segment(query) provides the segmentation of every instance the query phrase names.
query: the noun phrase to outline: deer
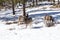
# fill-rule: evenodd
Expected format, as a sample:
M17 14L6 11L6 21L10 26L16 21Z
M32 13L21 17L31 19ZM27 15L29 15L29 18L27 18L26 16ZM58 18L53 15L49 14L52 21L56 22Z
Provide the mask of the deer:
M31 28L32 22L32 18L30 17L31 18L26 17L25 19L26 29L29 24L30 26Z
M49 27L54 25L54 18L51 16L48 15L44 17L44 21L45 25Z
M26 29L29 24L31 27L32 23L32 18L30 16L29 18L27 13L27 16L23 17L24 16L19 16L18 21L18 25L23 24L23 23L26 24Z
M19 16L18 19L18 25L23 24L24 20L24 17L23 16Z

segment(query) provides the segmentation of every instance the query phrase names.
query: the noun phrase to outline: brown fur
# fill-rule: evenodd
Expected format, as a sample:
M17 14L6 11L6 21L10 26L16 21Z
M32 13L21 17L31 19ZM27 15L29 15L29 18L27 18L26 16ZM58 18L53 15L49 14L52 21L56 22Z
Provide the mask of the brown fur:
M18 19L18 25L23 24L24 20L24 17L23 16L19 16Z
M30 18L26 17L25 20L26 28L30 23L30 27L32 24L32 18Z
M32 23L32 18L29 18L26 16L27 17L19 16L18 21L18 25L25 23L27 28L27 24L28 26L30 23L30 27Z

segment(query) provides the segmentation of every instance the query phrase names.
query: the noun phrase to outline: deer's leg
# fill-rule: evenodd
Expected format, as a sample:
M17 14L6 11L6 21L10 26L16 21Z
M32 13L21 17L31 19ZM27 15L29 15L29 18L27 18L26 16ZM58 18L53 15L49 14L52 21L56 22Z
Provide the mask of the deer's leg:
M20 25L20 22L18 20L18 25Z
M18 18L18 25L20 25L20 18Z
M30 22L30 29L32 26L32 22Z
M26 24L26 29L28 25L29 24Z

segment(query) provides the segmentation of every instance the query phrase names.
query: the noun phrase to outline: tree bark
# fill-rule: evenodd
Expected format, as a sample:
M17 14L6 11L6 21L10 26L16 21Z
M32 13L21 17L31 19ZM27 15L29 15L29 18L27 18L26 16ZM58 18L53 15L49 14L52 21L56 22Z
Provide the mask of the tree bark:
M55 5L55 0L53 0L53 5Z
M25 3L23 3L23 16L26 17L25 7Z
M38 3L38 1L36 0L36 6Z
M14 0L12 0L12 7L13 15L15 15L14 3Z
M59 4L59 0L58 1L58 6Z
M34 2L34 0L33 1L33 7L35 5Z

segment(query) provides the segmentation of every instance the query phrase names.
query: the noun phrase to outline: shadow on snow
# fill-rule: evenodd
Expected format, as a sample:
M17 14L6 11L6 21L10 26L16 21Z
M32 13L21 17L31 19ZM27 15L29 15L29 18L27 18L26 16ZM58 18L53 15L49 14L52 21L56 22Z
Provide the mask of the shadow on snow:
M13 16L9 16L10 13L5 13L7 14L1 14L6 16L2 17L0 17L0 20L5 21L13 21L17 20L19 15ZM44 19L40 17L47 15L45 14L47 13L39 13L41 14L37 14L29 15L29 17L30 17L40 19ZM60 12L51 12L47 14L50 15L55 15L57 16L53 17L57 20L60 19L60 15L58 15L55 14L60 14ZM40 18L38 18L38 17L39 17Z

